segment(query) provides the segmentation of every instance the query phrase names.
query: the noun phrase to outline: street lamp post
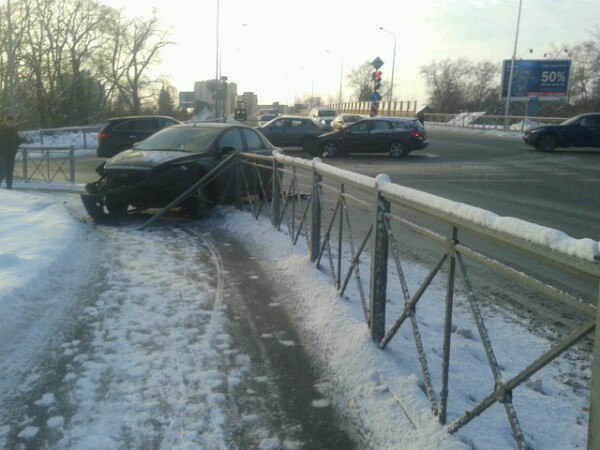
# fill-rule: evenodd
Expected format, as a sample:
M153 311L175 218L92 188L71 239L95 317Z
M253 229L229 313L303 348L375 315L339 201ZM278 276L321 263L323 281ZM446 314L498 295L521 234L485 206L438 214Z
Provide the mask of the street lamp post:
M394 74L395 67L396 45L396 35L392 32L388 30L387 31L384 27L380 27L379 29L387 33L392 35L394 39L394 43L393 58L392 68L391 83L389 99L388 104L388 115L390 115L392 99L393 99Z
M341 106L342 100L342 90L343 70L343 55L339 53L330 50L326 50L327 53L331 53L336 54L341 57L340 79L339 90L339 95L338 102Z
M516 31L514 47L511 63L507 96L505 114L505 130L508 130L508 119L510 108L510 100L512 88L513 75L514 71L514 67L516 56L520 23L522 3L522 0L519 0L519 4L518 17Z

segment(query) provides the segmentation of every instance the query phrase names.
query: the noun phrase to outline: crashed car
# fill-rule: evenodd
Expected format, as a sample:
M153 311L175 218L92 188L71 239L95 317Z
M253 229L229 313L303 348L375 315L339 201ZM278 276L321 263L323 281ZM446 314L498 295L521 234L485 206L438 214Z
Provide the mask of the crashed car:
M91 217L97 221L110 217L118 217L127 214L131 207L139 210L164 207L194 185L233 152L243 152L270 155L276 148L267 139L254 129L238 124L198 123L177 125L162 130L140 143L108 160L96 169L100 176L100 180L86 185L86 193L81 195L84 206ZM180 205L187 214L195 218L203 217L215 203L234 199L234 167L226 164L224 169L209 183L200 187ZM244 166L247 184L255 186L256 173ZM265 173L262 178L267 181L271 175Z

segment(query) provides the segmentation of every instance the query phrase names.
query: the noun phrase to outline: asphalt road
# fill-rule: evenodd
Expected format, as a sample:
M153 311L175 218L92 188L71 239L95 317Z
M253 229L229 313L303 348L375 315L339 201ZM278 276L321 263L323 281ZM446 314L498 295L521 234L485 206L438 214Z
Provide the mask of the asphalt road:
M343 159L331 159L326 162L339 167L372 176L382 173L388 174L393 182L450 199L486 209L503 216L512 216L560 230L576 238L600 239L600 149L560 149L548 154L535 151L518 139L463 133L436 128L428 129L430 144L425 150L412 152L407 158L396 160L386 155L352 155Z

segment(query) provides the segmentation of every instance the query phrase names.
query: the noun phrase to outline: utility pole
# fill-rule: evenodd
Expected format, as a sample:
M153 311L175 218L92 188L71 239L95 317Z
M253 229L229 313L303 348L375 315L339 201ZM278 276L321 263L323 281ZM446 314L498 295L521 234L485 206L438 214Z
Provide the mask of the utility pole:
M518 40L519 31L521 14L522 0L519 0L519 6L516 33L514 47L511 64L510 71L508 89L506 102L505 117L505 122L504 126L505 130L508 130L508 119L510 108L510 102L514 69Z
M219 61L220 57L219 50L219 0L217 0L216 4L217 8L216 11L216 57L215 80L215 84L216 90L212 95L218 94L220 77L219 79ZM219 104L220 100L217 98L215 98L215 118L217 119L219 116Z

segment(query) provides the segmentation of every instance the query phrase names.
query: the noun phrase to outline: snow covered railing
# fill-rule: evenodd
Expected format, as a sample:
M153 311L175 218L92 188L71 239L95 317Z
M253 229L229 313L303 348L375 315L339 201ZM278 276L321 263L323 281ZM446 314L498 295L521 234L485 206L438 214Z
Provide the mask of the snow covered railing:
M474 128L484 130L504 130L506 118L508 121L508 127L510 131L522 132L537 126L559 124L567 120L567 118L547 117L509 116L488 115L484 112L464 112L456 114L425 113L425 123L433 123L450 127L469 128Z
M488 115L483 112L464 112L456 114L447 114L425 113L425 122L428 122L452 127L473 128L484 130L504 130L505 123L505 119L508 119L509 130L521 132L537 126L551 124L558 124L564 122L567 118L543 117L513 116L504 117L506 116Z
M600 279L600 248L598 242L590 239L575 239L559 231L510 217L502 217L488 211L391 183L386 174L374 178L326 165L318 158L311 160L294 158L275 152L272 157L242 154L236 177L236 205L241 208L244 197L255 218L259 216L264 206L277 230L285 223L292 242L296 244L301 236L305 237L311 261L329 275L340 296L344 296L352 277L356 283L365 321L375 342L384 350L402 327L410 329L417 350L425 392L432 411L443 425L447 423L454 297L463 296L474 321L493 377L489 393L476 406L462 414L454 410L448 432L455 433L496 403L504 405L512 434L519 449L529 448L513 405L513 391L562 354L593 334L600 321L600 313L594 305L599 298L583 298L542 280L538 273L525 273L520 259L523 255L532 261L575 280L592 280L597 290ZM516 374L506 370L498 362L480 306L481 301L469 276L478 270L489 271L528 290L533 289L546 298L560 302L579 317L581 324ZM435 391L426 350L420 334L416 308L435 279L445 275L446 292L441 357L441 370L438 396ZM403 261L416 242L413 236L420 236L440 251L429 273L413 294L409 292ZM588 433L588 448L597 448L600 428L600 333L596 333L592 369L592 384ZM389 276L397 276L402 291L392 293L387 287ZM394 313L400 317L389 317L388 302L404 305ZM361 259L370 259L368 267L361 267ZM271 169L270 181L264 177L265 169ZM255 192L261 200L271 199L257 206ZM393 325L386 329L386 319L392 319ZM456 283L462 283L463 290L457 290ZM458 239L463 236L468 245Z
M15 160L14 177L28 182L33 181L41 181L50 182L54 181L58 178L63 179L73 184L75 183L75 146L49 147L43 147L21 146L18 151Z
M98 133L102 125L92 125L88 126L66 127L41 129L24 131L20 133L28 138L31 144L43 147L62 146L73 146L76 148L94 148L98 146L97 137Z

